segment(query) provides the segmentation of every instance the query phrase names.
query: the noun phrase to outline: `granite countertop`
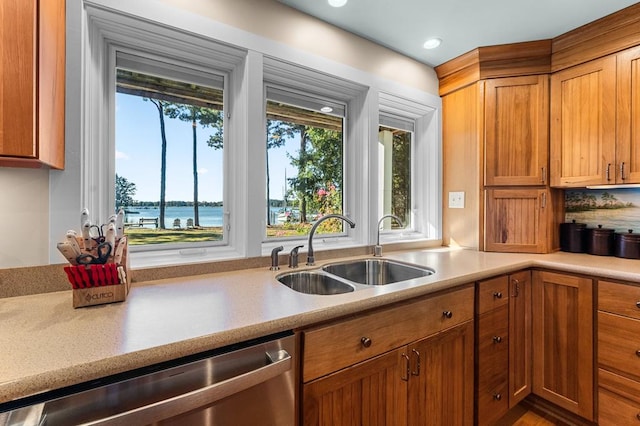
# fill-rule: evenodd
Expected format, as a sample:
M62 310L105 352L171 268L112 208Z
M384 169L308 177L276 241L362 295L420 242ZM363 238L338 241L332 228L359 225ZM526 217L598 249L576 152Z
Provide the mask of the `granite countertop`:
M125 302L78 309L73 309L71 291L65 291L0 299L0 403L74 384L278 332L302 327L387 304L412 298L481 279L530 267L540 267L606 278L640 282L640 261L578 254L560 253L543 255L487 253L468 250L439 248L385 253L385 257L431 267L437 272L425 278L332 296L305 295L294 291L277 282L274 276L287 270L272 272L265 268L136 283Z

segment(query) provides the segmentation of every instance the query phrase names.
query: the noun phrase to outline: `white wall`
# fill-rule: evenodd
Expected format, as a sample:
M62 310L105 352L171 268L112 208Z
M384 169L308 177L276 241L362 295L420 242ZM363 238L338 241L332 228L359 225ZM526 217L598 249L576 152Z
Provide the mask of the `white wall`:
M169 22L176 15L183 25L192 13L256 35L258 39L269 39L303 53L308 63L310 57L318 57L313 62L321 65L323 60L339 64L365 72L378 79L388 81L388 86L396 84L400 92L414 89L437 98L438 82L434 70L423 64L301 13L273 0L150 0L144 4L158 2L157 10L166 11L164 21ZM65 262L55 249L55 242L63 237L65 229L76 228L81 207L77 205L81 191L80 175L77 168L68 167L64 172L39 170L0 168L0 192L4 209L0 209L0 268L27 266ZM81 133L74 123L78 119L81 105L78 81L81 75L81 36L83 29L81 1L67 2L67 130L66 165L79 164L81 155L80 142ZM108 7L138 9L140 3L122 0L92 0ZM297 63L297 57L286 57L282 58ZM143 10L139 16L148 16ZM51 211L48 203L51 195Z

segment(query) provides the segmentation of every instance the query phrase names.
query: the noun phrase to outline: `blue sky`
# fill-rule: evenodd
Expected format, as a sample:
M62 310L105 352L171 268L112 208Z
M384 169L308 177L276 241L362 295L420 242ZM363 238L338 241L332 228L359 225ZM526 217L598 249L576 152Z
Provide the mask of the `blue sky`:
M161 138L158 111L153 103L144 101L141 97L117 93L116 98L116 173L136 184L137 191L133 198L139 201L158 201L160 196ZM191 123L165 117L167 141L167 164L166 201L193 201L192 153L192 132ZM199 201L222 201L222 179L223 181L222 151L208 147L206 141L211 133L210 129L198 127L197 133L198 143L198 161ZM286 170L287 178L297 175L297 169L291 165L286 155L287 151L295 154L299 146L299 141L293 138L283 147L270 150L270 194L272 199L282 199Z

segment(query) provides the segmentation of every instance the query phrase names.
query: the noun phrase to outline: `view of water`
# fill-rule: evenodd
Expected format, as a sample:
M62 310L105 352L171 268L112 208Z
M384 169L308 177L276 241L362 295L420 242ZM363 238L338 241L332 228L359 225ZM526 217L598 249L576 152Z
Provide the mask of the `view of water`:
M199 206L199 225L205 227L214 227L223 225L223 207L211 207ZM186 226L188 218L194 219L194 211L193 206L182 206L178 207L165 207L165 227L171 227L175 219L180 219L182 228ZM159 218L159 208L148 207L127 207L126 223L137 223L140 218ZM275 223L280 207L271 207L272 219ZM154 225L145 225L149 227Z

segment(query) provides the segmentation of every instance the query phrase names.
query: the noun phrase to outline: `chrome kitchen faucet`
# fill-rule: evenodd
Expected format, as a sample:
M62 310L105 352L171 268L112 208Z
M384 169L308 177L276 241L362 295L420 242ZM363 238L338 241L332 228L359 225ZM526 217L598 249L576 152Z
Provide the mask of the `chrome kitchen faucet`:
M311 266L315 265L314 253L312 243L312 239L316 230L320 223L328 219L333 218L337 218L342 220L348 223L351 228L355 228L356 224L350 219L345 216L338 214L329 214L318 219L312 227L309 234L307 260L306 265Z

